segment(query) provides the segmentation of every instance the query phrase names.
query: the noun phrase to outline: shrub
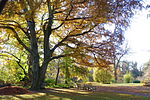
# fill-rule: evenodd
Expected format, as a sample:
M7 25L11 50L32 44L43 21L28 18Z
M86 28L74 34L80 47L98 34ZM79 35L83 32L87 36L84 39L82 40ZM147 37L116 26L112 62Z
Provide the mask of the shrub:
M2 79L0 79L0 84L4 84L6 82Z
M70 85L68 84L57 84L59 85L55 85L52 87L59 88L70 88Z
M133 83L140 83L140 80L133 80Z
M111 83L115 83L115 79L113 77L111 80Z
M45 82L46 86L55 84L55 80L53 79L45 79L44 84Z
M127 73L122 77L124 78L124 82L127 83L131 83L133 78L131 73Z
M97 70L95 73L95 74L94 78L96 82L104 83L105 84L109 84L111 82L112 78L112 76L108 70L103 69L101 70Z

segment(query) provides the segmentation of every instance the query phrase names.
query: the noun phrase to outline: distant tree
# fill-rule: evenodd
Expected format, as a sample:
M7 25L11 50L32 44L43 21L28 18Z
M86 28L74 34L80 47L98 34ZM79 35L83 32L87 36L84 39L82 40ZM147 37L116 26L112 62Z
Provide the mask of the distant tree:
M131 83L133 79L132 74L129 72L128 72L122 77L124 78L124 82L127 83Z
M120 77L121 80L123 76L128 73L132 74L133 79L135 80L142 75L142 73L141 69L138 68L137 63L138 62L126 61L121 61L119 64L119 68L120 72L118 74Z
M120 65L119 65L121 61L121 60L123 57L123 55L124 57L127 53L128 55L129 49L126 45L123 49L122 45L115 45L113 53L113 59L114 73L114 78L116 83L118 79L117 70L119 69Z
M138 68L137 63L138 62L131 62L130 67L131 67L130 71L132 74L134 79L136 79L138 77L142 75L142 71Z
M96 70L94 73L94 79L97 83L98 82L106 84L110 83L112 79L112 76L109 70L107 69L99 69L101 70Z
M149 61L145 63L143 68L142 71L143 72L140 78L139 76L139 79L143 82L150 82L150 59Z

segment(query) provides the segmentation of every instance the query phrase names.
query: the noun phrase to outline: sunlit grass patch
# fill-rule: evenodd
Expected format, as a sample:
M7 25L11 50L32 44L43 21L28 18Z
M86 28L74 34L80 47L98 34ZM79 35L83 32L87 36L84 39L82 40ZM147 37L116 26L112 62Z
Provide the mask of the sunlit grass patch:
M59 91L58 92L62 91L63 92L75 93L84 94L90 94L90 92L82 90L72 89L62 89L56 88L55 90Z
M34 93L32 94L28 94L20 95L16 95L16 97L25 98L23 99L31 98L35 98L39 97L44 96L47 94L45 93Z
M32 94L28 94L14 95L4 95L0 96L0 100L17 100L28 99L32 99L36 98L47 95L44 93L34 93Z
M56 88L58 89L53 88L48 90L44 93L35 93L31 94L17 95L8 95L0 96L0 100L150 100L150 98L146 97L138 96L127 94L111 92L103 92L105 91L97 92L88 92L79 90L71 89L62 89Z

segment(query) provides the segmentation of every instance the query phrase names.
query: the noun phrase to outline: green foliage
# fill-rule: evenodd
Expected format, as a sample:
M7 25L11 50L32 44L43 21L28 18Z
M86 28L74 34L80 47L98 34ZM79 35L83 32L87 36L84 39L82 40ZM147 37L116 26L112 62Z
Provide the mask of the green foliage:
M70 85L68 84L59 84L57 85L53 85L53 87L58 88L70 88Z
M140 80L133 80L133 83L141 83Z
M139 77L138 78L141 82L145 83L150 82L150 60L144 64L142 71L142 75Z
M76 86L72 83L67 84L61 83L60 83L56 85L52 83L48 83L50 84L47 84L47 87L60 88L71 88Z
M73 66L72 71L73 72L75 72L71 74L74 76L76 76L84 78L88 75L89 71L88 68L87 68L80 66Z
M0 57L0 61L3 63L0 65L0 79L4 80L7 83L12 83L14 84L20 82L20 80L22 80L25 76L25 74L23 70L24 69L27 74L28 69L27 64L27 54L26 56L25 51L23 52L24 51L20 51L17 49L13 47L15 46L11 45L6 45L9 47L5 50L8 52L3 51L5 52L0 52L1 55L4 55ZM14 53L11 53L12 52Z
M94 79L97 83L98 82L106 84L110 83L112 79L112 76L108 70L104 69L100 70L98 70L95 72Z
M5 83L6 82L2 79L0 79L0 85Z
M111 83L115 83L115 79L113 77L111 80Z
M13 67L7 66L0 68L0 79L6 82L7 83L16 83L20 81L20 76L18 76L17 71L19 72L20 70L17 69L12 66Z
M67 88L74 87L75 84L72 82L68 82L67 84L63 83L57 83L59 84L55 85L55 79L52 79L48 78L50 79L45 79L45 81L44 82L47 87L61 88Z
M124 78L124 82L127 83L131 83L133 78L131 73L127 73L122 77Z
M54 85L55 84L55 80L53 79L45 79L45 81L44 82L46 86Z

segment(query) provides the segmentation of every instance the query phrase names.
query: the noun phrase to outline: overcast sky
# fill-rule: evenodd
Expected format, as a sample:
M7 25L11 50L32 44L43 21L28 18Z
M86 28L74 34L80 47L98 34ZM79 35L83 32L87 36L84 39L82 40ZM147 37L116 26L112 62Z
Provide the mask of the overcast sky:
M150 58L150 16L149 18L147 17L148 13L150 13L148 10L142 10L144 11L137 13L139 14L136 14L132 20L131 25L125 33L125 37L128 42L130 48L132 53L130 53L130 55L125 57L125 59L129 60L130 61L137 61L140 67L143 63L144 63L148 61ZM150 0L144 0L147 1L147 4L150 4Z

